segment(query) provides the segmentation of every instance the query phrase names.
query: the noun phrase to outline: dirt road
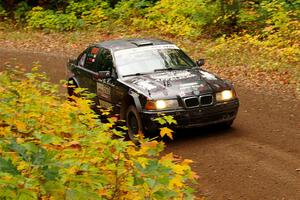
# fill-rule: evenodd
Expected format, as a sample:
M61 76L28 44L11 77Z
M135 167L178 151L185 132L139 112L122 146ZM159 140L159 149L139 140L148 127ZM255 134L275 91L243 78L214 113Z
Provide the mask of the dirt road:
M241 85L237 85L237 91L240 98L241 104L238 116L232 128L228 130L222 130L214 127L193 129L177 132L174 141L167 142L167 151L173 152L183 157L194 160L193 167L200 177L197 188L199 196L204 196L208 199L254 199L300 200L300 102L291 97L280 94L280 90L272 95L268 95L263 91L255 91L247 89ZM65 62L68 59L62 56L57 56L46 54L36 54L0 49L0 64L7 62L16 63L21 66L26 66L34 61L38 61L43 65L42 70L46 72L50 77L52 81L57 82L65 77Z

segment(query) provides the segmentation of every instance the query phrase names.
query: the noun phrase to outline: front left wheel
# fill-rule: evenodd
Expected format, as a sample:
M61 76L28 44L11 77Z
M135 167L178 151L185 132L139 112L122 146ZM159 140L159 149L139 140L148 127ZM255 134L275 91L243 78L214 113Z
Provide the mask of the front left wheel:
M136 142L137 142L139 137L142 137L143 133L143 127L140 115L137 110L135 106L132 105L128 107L126 114L126 121L128 129L128 136L131 141Z
M69 79L67 83L67 91L69 96L71 96L75 95L75 92L74 92L77 87L78 89L78 86L73 79Z

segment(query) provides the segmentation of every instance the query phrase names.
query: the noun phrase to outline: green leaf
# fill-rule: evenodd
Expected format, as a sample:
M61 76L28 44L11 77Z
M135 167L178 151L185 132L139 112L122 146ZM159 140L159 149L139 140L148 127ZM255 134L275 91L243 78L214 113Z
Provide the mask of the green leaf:
M40 139L42 144L51 144L49 143L56 144L60 144L63 140L59 137L54 135L44 134L39 133L35 133L34 136L38 139Z
M17 200L32 200L30 199L35 200L37 199L37 194L33 191L22 189L24 190L19 191L18 193Z
M49 166L46 166L44 170L43 168L43 175L45 176L46 180L50 181L55 180L59 178L59 169L60 168L56 167L49 168Z
M153 119L153 121L157 121L158 123L162 125L166 124L166 120L164 118L160 117L158 118Z
M30 156L26 154L26 149L22 146L18 144L17 144L15 140L11 140L11 142L8 146L8 148L14 151L20 155L23 159L23 160L28 161L29 161L30 157Z
M177 124L177 122L174 118L174 117L170 115L166 115L165 117L164 115L164 119L169 123L167 124Z
M152 188L152 186L153 188L156 182L154 179L150 178L146 178L145 182L149 185L148 186Z
M63 184L61 182L57 181L47 181L46 183L41 186L45 189L45 191L50 194L55 198L53 199L65 199L65 188Z
M16 167L17 166L14 166L11 160L6 160L1 157L0 158L0 171L5 173L9 173L13 175L16 175L20 174Z

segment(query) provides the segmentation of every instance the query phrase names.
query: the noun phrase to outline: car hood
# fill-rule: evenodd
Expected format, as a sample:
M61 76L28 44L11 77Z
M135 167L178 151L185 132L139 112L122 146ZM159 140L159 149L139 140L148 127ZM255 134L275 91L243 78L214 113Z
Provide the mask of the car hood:
M153 99L162 99L177 98L178 96L183 97L212 93L224 90L225 89L230 89L231 85L214 75L206 71L196 69L198 70L178 70L158 72L150 74L128 77L118 80L122 83L139 93L141 93L147 97Z

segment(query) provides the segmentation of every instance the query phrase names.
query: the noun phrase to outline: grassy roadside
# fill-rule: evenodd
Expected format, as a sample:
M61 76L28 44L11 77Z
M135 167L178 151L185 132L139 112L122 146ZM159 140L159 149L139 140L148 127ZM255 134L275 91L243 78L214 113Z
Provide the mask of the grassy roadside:
M300 61L295 60L291 61L287 59L285 60L280 57L276 57L281 49L268 48L260 44L255 44L255 38L251 37L246 40L242 40L242 38L237 38L229 40L216 41L206 38L189 39L167 35L163 35L158 31L149 31L137 32L124 30L102 31L85 30L83 31L46 33L41 31L33 31L11 28L6 23L0 31L0 44L2 48L23 50L28 51L59 54L70 57L75 56L90 44L96 42L112 39L125 38L146 37L159 38L169 40L175 43L186 51L193 59L206 58L207 62L205 68L216 73L222 77L228 79L241 86L258 91L274 93L274 91L289 94L300 99Z

